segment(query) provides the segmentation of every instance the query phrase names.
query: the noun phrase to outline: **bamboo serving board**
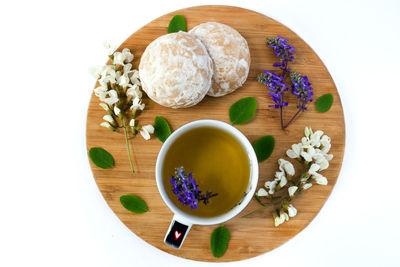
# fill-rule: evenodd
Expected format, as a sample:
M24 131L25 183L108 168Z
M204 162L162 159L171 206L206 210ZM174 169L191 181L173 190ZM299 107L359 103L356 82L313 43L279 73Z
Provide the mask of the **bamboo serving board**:
M163 16L154 20L130 36L118 49L129 48L135 55L133 66L137 68L142 54L147 45L156 38L167 33L167 29L170 19L177 14L183 15L187 21L188 30L201 23L211 21L220 22L231 26L240 32L248 42L251 55L251 66L248 78L243 87L226 96L218 98L206 97L196 106L186 109L172 109L161 106L145 97L146 109L137 118L142 125L154 123L155 116L163 116L168 120L173 130L191 121L202 119L213 119L229 122L228 110L231 104L242 97L255 96L258 105L255 117L247 124L235 126L252 142L264 135L271 135L275 137L275 149L269 159L259 164L260 171L259 186L272 179L277 168L277 160L281 157L285 157L285 151L294 143L299 143L306 126L322 130L331 137L333 158L328 169L321 172L330 181L327 186L315 185L296 199L293 204L298 210L298 215L277 228L274 226L270 208L246 218L239 217L261 206L253 199L242 213L224 224L231 231L231 238L227 252L220 260L213 257L210 248L210 235L217 226L193 226L179 251L164 244L163 240L173 215L162 200L157 188L155 178L155 168L156 158L162 144L156 137L146 142L140 135L130 139L135 174L131 173L123 133L115 133L99 126L105 113L99 105L99 99L92 94L87 117L87 149L97 146L102 147L111 153L115 160L115 168L107 170L99 169L91 163L93 174L99 188L108 204L125 225L138 236L155 247L168 253L189 259L203 261L235 261L250 258L267 252L281 245L305 228L321 209L331 192L339 174L342 162L345 144L345 125L340 98L332 78L322 62L313 50L298 36L288 28L266 16L246 9L228 6L200 6L179 10ZM309 105L309 110L296 119L284 132L280 128L279 111L269 107L272 101L265 86L258 83L255 77L265 69L273 70L272 64L277 60L271 49L265 45L266 37L284 36L296 48L295 61L291 66L292 70L307 75L314 89L315 99L326 93L333 93L335 103L327 113L317 113L314 103ZM135 194L144 199L150 210L143 214L133 214L122 207L118 198L126 194ZM289 98L289 108L285 108L283 120L288 121L295 111L296 99L292 94Z

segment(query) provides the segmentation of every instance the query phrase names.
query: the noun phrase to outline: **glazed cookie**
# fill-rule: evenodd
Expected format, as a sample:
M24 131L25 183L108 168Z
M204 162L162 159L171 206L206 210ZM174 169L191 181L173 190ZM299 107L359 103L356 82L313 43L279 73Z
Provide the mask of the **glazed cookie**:
M189 32L201 40L206 47L213 61L214 67L214 72L212 86L207 94L215 97L223 96L232 92L242 85L246 80L248 75L250 64L250 54L247 42L239 32L227 25L215 22L206 22L195 27Z
M205 47L200 40L188 33L184 32L178 32L161 36L149 44L142 55L139 67L139 74L143 89L152 100L166 107L179 108L189 107L195 105L202 100L207 93L211 86L213 71L212 61Z

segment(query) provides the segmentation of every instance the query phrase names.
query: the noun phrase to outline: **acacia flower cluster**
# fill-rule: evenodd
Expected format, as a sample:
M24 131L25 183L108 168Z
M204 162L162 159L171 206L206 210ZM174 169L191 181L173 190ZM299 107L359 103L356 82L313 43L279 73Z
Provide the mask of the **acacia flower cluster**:
M109 57L112 63L111 65L104 65L93 71L94 76L97 78L100 85L94 89L94 94L102 101L99 105L109 113L103 117L103 121L100 125L113 131L123 128L124 130L127 148L132 172L134 172L129 149L127 127L129 127L131 134L136 135L139 131L145 140L150 139L150 134L154 134L154 127L150 125L139 126L135 120L138 111L144 110L145 105L142 101L143 92L140 90L141 84L139 78L138 70L132 68L133 55L128 48L124 48L121 52L112 52L111 46L107 45L109 51Z
M295 51L294 47L288 44L288 39L278 36L274 38L267 38L266 44L274 50L274 54L280 59L280 63L274 63L273 66L281 68L282 73L278 75L271 71L266 70L257 77L259 82L266 85L269 90L274 91L269 93L272 97L275 104L268 106L280 109L281 126L282 130L288 127L293 120L302 112L307 111L307 104L313 101L312 96L313 94L311 84L306 76L291 71L288 64L294 60L294 55ZM284 125L282 115L284 106L288 106L288 102L283 99L286 91L289 91L298 98L298 104L297 106L298 110L292 117L287 124ZM284 82L287 78L291 84L290 88L286 82Z
M188 176L184 166L175 169L175 175L170 180L170 184L171 182L173 188L172 190L174 194L178 196L178 200L184 205L189 205L191 209L198 209L198 201L203 201L204 204L208 204L210 198L216 196L218 193L213 193L209 191L206 192L206 194L201 194L203 191L199 190L195 180L190 172Z
M273 212L275 226L278 226L297 214L297 209L291 203L297 194L301 194L308 189L314 184L327 185L328 181L326 177L319 173L329 167L329 161L333 158L333 154L328 154L331 147L330 138L320 130L313 132L311 128L305 127L304 134L300 143L294 144L287 150L286 154L290 159L295 159L303 165L304 172L299 177L295 177L295 169L292 163L282 158L278 160L279 171L276 172L273 180L265 182L264 186L257 191L256 198L263 207L253 212L261 210L268 206L276 206ZM261 197L269 201L269 203L263 203Z

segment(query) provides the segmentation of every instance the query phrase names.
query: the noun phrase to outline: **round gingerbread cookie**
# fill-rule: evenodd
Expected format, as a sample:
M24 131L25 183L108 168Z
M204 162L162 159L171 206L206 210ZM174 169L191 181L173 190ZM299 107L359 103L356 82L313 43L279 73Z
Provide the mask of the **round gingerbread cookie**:
M205 47L199 39L186 32L178 32L161 36L149 44L142 55L139 67L139 74L143 89L152 100L166 107L179 108L189 107L195 105L203 99L211 86L213 71L212 61Z
M206 22L195 27L189 32L201 40L206 47L208 52L213 60L214 68L213 82L208 94L208 95L216 97L222 96L230 93L243 85L247 78L250 66L250 53L247 42L241 34L230 26L215 22Z

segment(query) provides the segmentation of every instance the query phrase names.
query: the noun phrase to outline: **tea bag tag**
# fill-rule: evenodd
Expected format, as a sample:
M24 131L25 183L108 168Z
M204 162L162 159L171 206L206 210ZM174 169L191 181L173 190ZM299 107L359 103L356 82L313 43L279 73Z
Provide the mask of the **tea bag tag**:
M192 224L190 224L186 223L186 224L182 223L177 220L176 216L174 216L171 223L164 240L164 243L174 248L179 249L181 246L186 236L190 229Z

